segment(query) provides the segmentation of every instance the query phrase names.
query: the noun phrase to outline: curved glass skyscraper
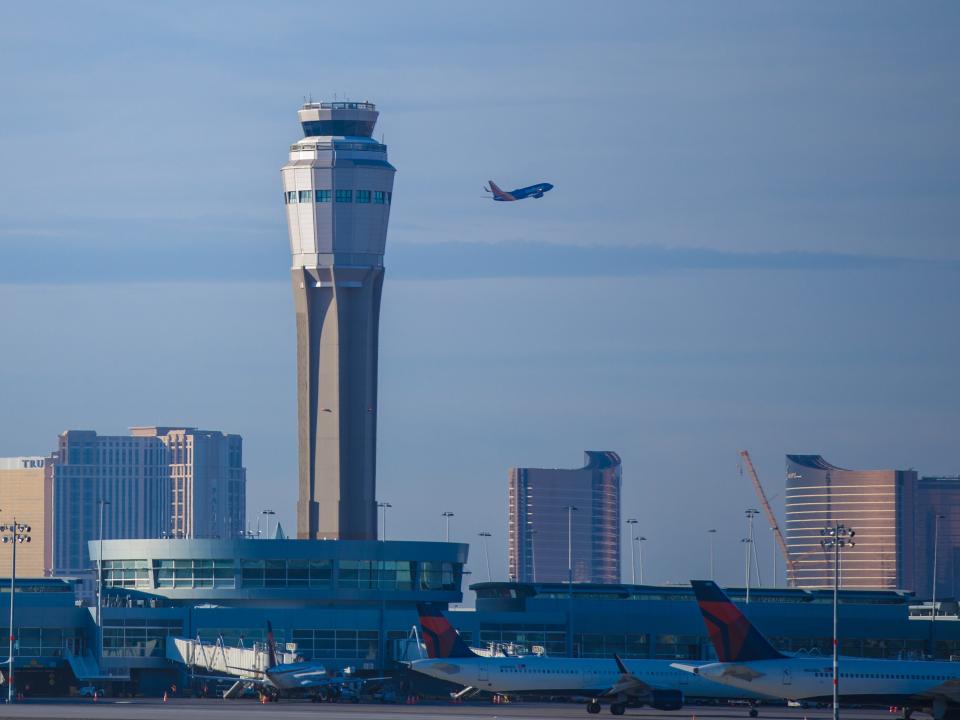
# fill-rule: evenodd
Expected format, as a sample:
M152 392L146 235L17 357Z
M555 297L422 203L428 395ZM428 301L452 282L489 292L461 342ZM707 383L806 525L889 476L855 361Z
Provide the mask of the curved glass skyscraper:
M289 162L281 169L292 257L292 284L296 310L299 449L299 489L297 537L307 539L377 539L375 487L378 333L385 245L395 169L387 160L387 147L371 138L378 115L374 104L353 102L308 102L298 112L304 136L290 147Z
M818 588L832 587L834 577L833 554L821 549L821 530L837 522L856 530L855 547L843 551L841 561L841 584L843 588L892 589L904 587L904 526L912 511L912 493L918 477L915 471L881 470L849 470L834 466L818 455L786 455L786 543L798 569L787 579L793 587Z

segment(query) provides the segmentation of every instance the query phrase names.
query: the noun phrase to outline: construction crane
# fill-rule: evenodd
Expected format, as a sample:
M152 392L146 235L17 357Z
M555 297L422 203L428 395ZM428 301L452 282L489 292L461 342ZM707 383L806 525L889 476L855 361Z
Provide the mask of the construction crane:
M739 454L742 461L748 471L757 495L764 510L767 519L776 539L788 571L788 581L797 577L797 563L791 556L787 545L762 486L749 454L747 450L741 450Z

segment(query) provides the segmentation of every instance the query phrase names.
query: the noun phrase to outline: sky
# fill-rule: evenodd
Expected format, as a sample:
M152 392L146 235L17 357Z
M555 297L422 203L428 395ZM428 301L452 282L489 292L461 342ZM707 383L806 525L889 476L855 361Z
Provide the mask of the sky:
M549 3L365 3L362 13L343 3L61 3L0 5L0 113L0 456L48 453L68 427L123 434L130 425L181 424L243 434L250 519L269 506L292 531L296 498L295 333L279 169L300 134L295 112L305 98L370 100L382 111L377 130L398 170L390 221L381 325L378 497L390 503L390 539L442 539L444 511L453 511L452 538L468 542L488 530L494 579L506 579L507 471L512 466L577 467L585 449L615 449L623 458L623 515L641 521L647 582L680 582L707 573L707 530L716 527L719 580L742 583L743 510L758 504L736 454L749 448L776 510L782 510L785 453L814 452L843 467L916 469L924 474L959 473L960 357L960 94L960 8L954 3ZM556 186L543 200L493 204L481 190L490 178L506 189L546 180ZM469 582L487 579L479 547L473 547ZM772 548L766 529L757 544L768 578Z

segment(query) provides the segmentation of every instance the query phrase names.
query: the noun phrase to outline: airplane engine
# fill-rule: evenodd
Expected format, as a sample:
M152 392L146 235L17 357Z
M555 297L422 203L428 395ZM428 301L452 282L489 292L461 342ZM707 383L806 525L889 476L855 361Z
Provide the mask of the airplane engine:
M653 690L650 696L649 707L659 710L668 711L678 710L682 708L684 703L684 697L682 691L676 690Z

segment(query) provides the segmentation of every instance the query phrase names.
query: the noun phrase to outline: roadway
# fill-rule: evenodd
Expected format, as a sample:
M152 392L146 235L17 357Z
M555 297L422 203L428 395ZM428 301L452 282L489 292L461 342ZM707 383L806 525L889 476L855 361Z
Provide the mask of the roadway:
M157 699L138 699L128 700L101 700L96 703L89 699L53 700L29 700L8 706L0 704L0 718L88 720L231 720L238 717L254 720L304 720L308 719L333 720L523 720L554 718L613 718L605 707L601 715L589 716L581 704L514 703L499 705L477 703L400 705L368 704L316 704L300 701L284 701L262 705L254 700L175 699L165 703ZM646 720L747 720L747 708L689 706L680 711L666 712L645 708L629 709L624 717L642 718ZM760 707L760 720L831 720L830 709L792 709L781 707ZM842 720L892 720L899 717L882 710L842 710ZM928 720L927 716L916 714L917 720Z

